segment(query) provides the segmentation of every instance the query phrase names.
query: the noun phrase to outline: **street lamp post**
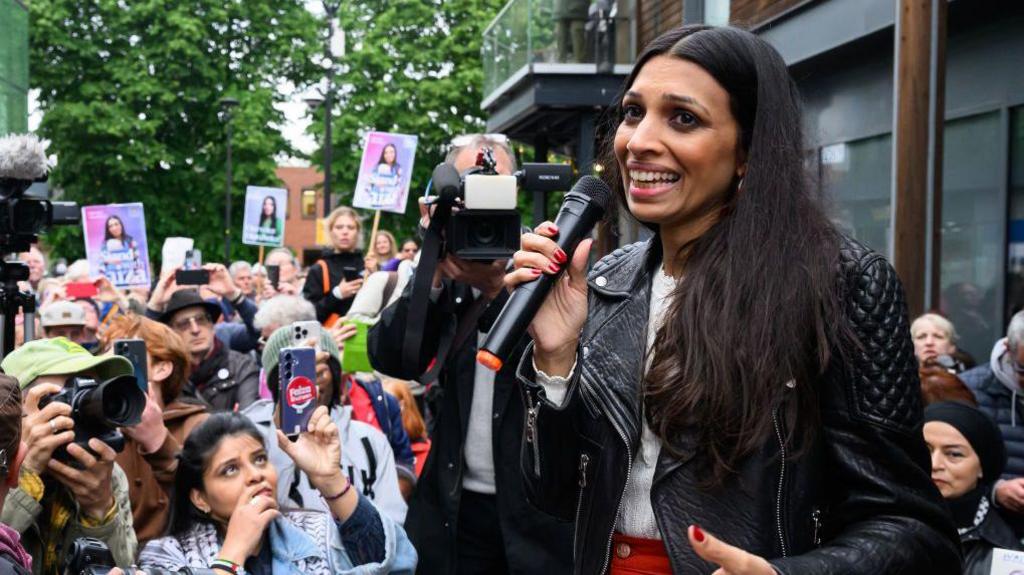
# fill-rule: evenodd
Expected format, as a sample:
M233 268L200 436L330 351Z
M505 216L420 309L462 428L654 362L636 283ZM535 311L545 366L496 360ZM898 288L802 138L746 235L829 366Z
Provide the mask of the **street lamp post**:
M332 114L334 67L334 56L332 48L334 33L334 19L340 6L340 0L323 0L323 5L326 15L328 27L328 32L325 47L325 55L329 65L327 71L327 84L324 102L325 116L324 174L324 180L323 217L326 218L330 212L331 192L331 172L333 142L332 137Z
M230 264L231 233L231 208L232 204L231 200L232 178L232 109L240 104L236 98L226 97L221 99L219 103L222 110L224 111L227 134L226 147L226 178L224 224L224 259L225 265Z

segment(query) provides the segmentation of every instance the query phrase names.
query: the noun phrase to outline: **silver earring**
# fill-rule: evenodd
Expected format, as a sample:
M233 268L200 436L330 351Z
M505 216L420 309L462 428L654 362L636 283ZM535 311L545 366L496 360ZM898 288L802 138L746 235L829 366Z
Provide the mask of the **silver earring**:
M743 185L744 181L744 177L742 176L741 176L737 184L737 192L742 192Z

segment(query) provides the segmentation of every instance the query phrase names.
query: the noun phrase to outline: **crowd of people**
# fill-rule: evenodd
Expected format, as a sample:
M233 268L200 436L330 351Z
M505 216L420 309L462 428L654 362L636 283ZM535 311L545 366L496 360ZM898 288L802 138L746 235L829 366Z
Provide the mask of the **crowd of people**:
M361 217L350 207L337 207L324 221L330 245L316 261L300 263L288 248L272 249L261 262L207 263L205 285L179 285L172 266L147 289L120 290L83 260L53 271L38 246L18 256L31 271L22 287L40 306L31 329L19 315L16 348L0 364L0 573L59 574L81 544L105 545L116 566L161 572L428 574L721 572L730 574L946 572L990 573L995 549L1024 551L1024 425L1017 416L1024 377L1024 312L1017 313L987 359L964 353L955 325L938 310L907 322L898 278L882 257L836 232L803 187L798 105L783 59L762 39L735 29L685 25L658 38L642 53L618 103L619 122L608 147L610 180L625 209L651 229L652 238L589 262L589 239L567 254L551 221L526 234L512 261L476 262L448 255L431 271L429 298L413 301L419 243L379 230L365 249ZM513 355L496 373L476 363L477 353L514 286L565 270ZM293 434L284 421L295 397L281 386L284 349L313 348L316 393L305 429ZM445 160L463 173L491 151L498 174L515 174L516 156L503 135L460 136ZM119 416L115 395L131 375L139 417L97 435L97 423ZM145 371L114 350L125 338L145 342ZM410 358L401 343L417 328L424 345ZM429 230L432 213L421 203L421 230Z

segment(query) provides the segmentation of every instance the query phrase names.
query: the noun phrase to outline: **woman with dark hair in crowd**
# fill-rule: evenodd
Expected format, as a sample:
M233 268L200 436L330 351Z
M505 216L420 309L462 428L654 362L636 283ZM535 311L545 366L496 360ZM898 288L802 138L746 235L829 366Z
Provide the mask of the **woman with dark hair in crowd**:
M1021 545L1011 528L1002 517L1000 510L989 501L993 484L1000 476L1006 463L1005 447L999 427L986 415L973 407L957 402L940 402L928 406L924 411L923 434L932 459L932 479L949 506L959 533L964 554L964 575L989 575L992 571L992 554L994 547L1020 551Z
M253 574L355 574L412 573L417 561L410 545L398 546L397 539L404 536L391 520L380 515L374 506L353 488L337 463L341 458L338 432L325 407L316 408L307 429L294 443L278 431L279 446L309 478L326 502L331 514L306 510L281 510L277 503L277 471L270 462L262 436L251 420L238 413L216 413L192 431L185 443L175 478L174 500L169 535L149 543L139 556L140 567L178 570L184 567L209 568Z
M104 335L101 346L109 352L117 339L141 338L145 343L147 354L147 400L140 425L122 429L126 437L125 449L120 452L115 460L129 478L129 493L132 509L134 526L140 547L150 540L160 536L166 528L169 511L169 499L178 462L177 457L189 432L208 417L205 405L198 401L181 395L190 373L190 355L182 338L170 328L158 322L134 314L120 316L114 320Z
M959 573L959 545L952 524L929 477L928 453L917 431L921 419L920 392L901 285L891 266L879 255L840 234L820 208L806 179L799 93L780 54L759 36L738 29L685 25L656 38L640 55L617 103L605 174L631 214L655 233L651 239L616 250L585 272L591 240L566 255L552 239L559 231L551 222L524 236L506 285L513 286L568 267L531 323L532 342L518 367L528 406L522 465L530 498L540 509L576 523L575 573L710 573L718 566L731 575L791 573Z

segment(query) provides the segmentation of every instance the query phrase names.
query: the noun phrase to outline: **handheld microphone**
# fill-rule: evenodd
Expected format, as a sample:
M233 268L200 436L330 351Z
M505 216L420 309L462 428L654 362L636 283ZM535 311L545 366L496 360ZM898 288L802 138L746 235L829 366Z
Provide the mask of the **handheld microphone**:
M555 275L542 275L538 279L521 284L514 290L494 323L476 358L480 364L494 371L499 371L529 325L550 291L570 264L568 261ZM599 179L590 175L582 177L565 197L555 222L559 232L555 242L571 259L577 246L590 232L596 223L601 220L611 196L611 190Z

